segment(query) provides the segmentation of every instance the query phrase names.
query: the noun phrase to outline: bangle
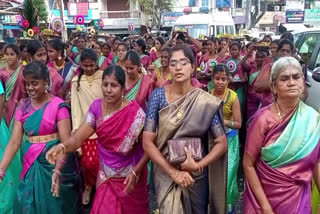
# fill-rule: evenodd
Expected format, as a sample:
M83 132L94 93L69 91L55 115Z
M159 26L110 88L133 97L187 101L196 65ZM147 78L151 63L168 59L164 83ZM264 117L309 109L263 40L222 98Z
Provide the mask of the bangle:
M61 176L61 172L59 170L55 169L53 169L53 173L57 173L60 177Z
M0 168L0 179L3 179L5 175L5 171L4 170Z
M135 177L137 179L138 179L137 175L134 171L133 169L131 172Z
M63 154L65 154L67 150L64 144L62 143L58 144L61 146L62 146L63 152Z
M233 120L232 122L231 120L230 127L233 128L234 124Z

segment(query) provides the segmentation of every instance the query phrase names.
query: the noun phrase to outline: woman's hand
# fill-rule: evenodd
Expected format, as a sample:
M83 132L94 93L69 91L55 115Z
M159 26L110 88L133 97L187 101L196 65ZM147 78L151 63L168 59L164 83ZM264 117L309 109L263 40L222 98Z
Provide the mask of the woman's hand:
M51 191L54 197L59 197L60 187L60 179L61 173L58 171L54 171L52 175L52 184Z
M174 182L183 187L187 187L193 185L194 181L195 182L191 175L190 176L189 172L183 171L177 171L173 178L171 178L175 181Z
M124 183L126 186L124 190L125 193L129 194L133 192L136 184L137 184L139 176L135 177L137 176L132 173L134 172L131 172L126 178L124 182Z
M57 145L53 147L47 152L46 157L47 161L51 164L55 164L57 160L62 158L66 151L65 152L65 148L64 145L60 144Z
M200 166L199 167L199 163L194 160L192 156L190 151L185 147L184 149L186 154L186 159L181 165L181 169L185 171L191 172L196 171L198 171Z

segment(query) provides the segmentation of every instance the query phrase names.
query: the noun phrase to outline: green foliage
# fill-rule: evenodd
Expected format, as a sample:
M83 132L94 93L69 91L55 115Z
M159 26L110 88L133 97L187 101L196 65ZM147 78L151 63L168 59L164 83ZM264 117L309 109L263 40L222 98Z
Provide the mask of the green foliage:
M24 8L23 13L22 15L28 20L30 24L30 28L31 28L38 25L38 18L39 16L39 21L47 21L48 15L46 6L44 0L25 0L24 3Z

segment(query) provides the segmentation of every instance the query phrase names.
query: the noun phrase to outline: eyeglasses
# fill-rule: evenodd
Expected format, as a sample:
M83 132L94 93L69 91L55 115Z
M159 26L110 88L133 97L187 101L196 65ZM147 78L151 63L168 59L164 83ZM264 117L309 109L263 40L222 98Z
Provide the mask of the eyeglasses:
M170 60L169 62L169 66L171 67L175 67L179 64L183 67L189 64L190 62L188 59L184 58L183 59L177 60Z

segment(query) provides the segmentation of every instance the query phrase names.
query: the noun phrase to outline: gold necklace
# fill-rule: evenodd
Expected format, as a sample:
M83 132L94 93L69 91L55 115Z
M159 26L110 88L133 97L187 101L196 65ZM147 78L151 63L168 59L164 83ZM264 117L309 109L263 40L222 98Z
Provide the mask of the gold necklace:
M57 65L56 61L53 62L54 64L55 69L59 70L63 68L65 64L65 62L64 60L61 66L59 66Z
M179 107L175 104L175 105L178 110L177 114L176 115L177 119L179 119L179 120L183 118L184 114L184 112L181 108L181 104ZM173 103L177 100L173 100L172 91L172 84L171 84L169 89L170 91L169 95L171 103ZM192 86L191 84L188 90L186 94L185 92L186 95L192 88Z
M282 119L282 118L279 106L277 102L275 103L277 108L278 113L277 114L280 120Z
M86 80L88 83L90 88L93 84L94 80L94 74L90 76L86 75L85 74Z

